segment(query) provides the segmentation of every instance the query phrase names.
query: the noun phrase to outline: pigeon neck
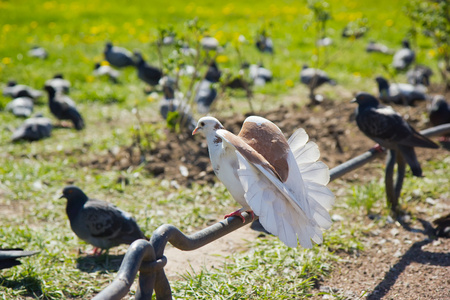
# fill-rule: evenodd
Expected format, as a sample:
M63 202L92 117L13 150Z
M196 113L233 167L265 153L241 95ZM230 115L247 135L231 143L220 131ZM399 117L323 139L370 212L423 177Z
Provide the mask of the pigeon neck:
M88 198L86 196L82 197L81 196L74 199L68 199L67 202L66 208L66 212L68 216L69 220L73 220L77 215L79 211L83 208L84 204L88 201Z

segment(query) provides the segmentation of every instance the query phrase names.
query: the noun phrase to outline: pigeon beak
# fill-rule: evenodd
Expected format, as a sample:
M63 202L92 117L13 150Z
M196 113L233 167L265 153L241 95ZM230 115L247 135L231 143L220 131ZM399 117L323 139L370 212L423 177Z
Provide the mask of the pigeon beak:
M358 99L354 98L350 101L350 103L354 103L358 101L356 100Z
M61 195L58 199L64 198L65 197L64 193L63 195Z
M193 130L192 135L194 135L198 132L199 128L200 127L197 127Z

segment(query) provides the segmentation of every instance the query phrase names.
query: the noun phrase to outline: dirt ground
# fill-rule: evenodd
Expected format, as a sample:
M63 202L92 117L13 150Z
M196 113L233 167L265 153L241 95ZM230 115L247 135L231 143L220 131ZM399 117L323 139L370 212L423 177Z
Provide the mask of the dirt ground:
M450 239L435 239L431 230L431 222L435 216L450 212L450 193L435 201L432 211L425 206L414 208L415 217L403 224L394 221L382 228L367 216L356 216L355 218L373 228L362 241L366 250L356 253L339 253L341 260L335 264L330 277L320 281L313 293L315 298L322 299L333 298L329 295L320 292L331 292L347 299L450 299ZM334 103L328 100L319 106L311 107L300 107L294 104L289 104L260 114L277 124L288 137L298 128L303 126L312 140L318 144L322 154L322 160L332 168L370 149L374 144L357 129L353 115L356 105L345 102ZM100 169L126 169L131 165L137 165L145 158L147 171L155 176L171 180L175 180L178 184L188 186L194 181L204 184L210 184L216 181L209 159L204 137L168 133L168 139L157 144L150 153L142 154L136 146L110 153L106 156L89 158L81 164ZM203 266L209 267L222 263L227 255L245 249L248 240L256 238L258 234L246 226L211 244L192 253L183 252L183 261L179 259L181 252L169 246L165 254L169 262L165 270L171 279L178 278L180 270L198 270ZM420 130L428 127L425 103L420 103L415 107L393 107L399 112L416 128ZM373 164L380 164L380 159L344 176L341 180L363 183L383 175L383 170L379 168L375 170ZM431 159L448 157L448 150L433 150L417 149L419 160L424 164ZM246 115L238 115L221 121L225 127L234 133L238 132ZM332 189L338 189L335 182L330 184Z

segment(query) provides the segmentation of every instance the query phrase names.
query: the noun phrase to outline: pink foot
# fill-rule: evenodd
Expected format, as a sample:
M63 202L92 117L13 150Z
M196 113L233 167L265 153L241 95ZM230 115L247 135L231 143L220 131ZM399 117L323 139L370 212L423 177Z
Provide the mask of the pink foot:
M378 152L383 152L384 150L384 148L378 144L374 145L373 149Z
M245 219L242 215L242 214L240 210L237 210L233 212L224 216L224 219L231 217L235 217L236 216L240 218L241 218L242 222L245 223ZM254 214L252 210L248 210L250 211L245 211L250 214L251 214L252 218L253 221L254 217Z
M103 250L103 249L96 247L95 246L92 250L87 252L88 255L99 256L102 254Z

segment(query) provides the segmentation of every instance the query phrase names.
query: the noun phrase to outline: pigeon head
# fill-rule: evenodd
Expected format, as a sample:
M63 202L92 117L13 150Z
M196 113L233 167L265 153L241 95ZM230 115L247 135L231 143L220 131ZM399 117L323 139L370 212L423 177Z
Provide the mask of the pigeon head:
M375 107L379 105L379 101L372 95L368 93L364 92L359 92L351 102L352 103L357 103L361 106L368 106L372 107L375 106Z
M408 40L407 39L403 39L405 40L402 40L402 44L403 48L407 48L410 49L410 44Z
M14 80L10 80L9 82L8 80L7 86L10 87L17 85L17 82Z
M381 76L379 76L375 78L376 81L378 85L380 93L383 90L385 90L389 88L389 84L387 80L383 77Z
M223 125L217 119L213 117L208 116L206 117L202 117L198 122L196 127L192 133L194 135L198 133L198 132L202 132L206 135L219 129L224 129Z
M76 200L86 200L82 202L86 202L88 199L87 195L79 188L75 186L67 186L63 189L62 196L61 194L60 198L65 198L70 202Z
M50 96L54 96L56 93L56 91L54 87L49 84L47 84L44 86L44 90L46 90Z
M113 46L114 45L110 42L107 42L105 46L106 51L107 50L111 50Z
M62 73L58 73L56 74L55 74L53 78L58 79L56 78L63 79L64 79L64 77Z

